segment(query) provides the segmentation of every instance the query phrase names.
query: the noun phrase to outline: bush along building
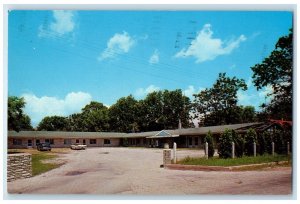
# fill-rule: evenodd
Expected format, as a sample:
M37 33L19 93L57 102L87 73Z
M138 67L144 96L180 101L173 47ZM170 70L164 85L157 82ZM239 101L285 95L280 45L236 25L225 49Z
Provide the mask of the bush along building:
M258 135L264 135L264 141L272 141L280 143L292 142L292 121L282 121L272 120L263 123L247 123L217 126L213 126L194 128L180 128L173 130L166 130L146 132L132 133L104 132L74 132L52 131L22 131L18 132L14 131L8 131L8 148L36 148L37 143L50 143L52 148L61 147L69 147L73 144L84 144L90 147L112 147L125 146L148 147L162 147L167 143L171 148L176 141L178 148L203 148L204 142L204 138L210 130L214 144L218 144L220 135L223 134L226 129L230 129L241 135L245 135L250 128L254 129Z

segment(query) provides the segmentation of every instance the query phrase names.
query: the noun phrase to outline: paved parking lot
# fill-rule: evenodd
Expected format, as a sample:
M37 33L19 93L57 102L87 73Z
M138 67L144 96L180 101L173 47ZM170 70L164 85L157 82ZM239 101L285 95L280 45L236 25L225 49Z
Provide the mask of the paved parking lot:
M7 184L8 192L19 194L95 194L99 195L104 194L110 194L157 195L187 195L185 194L204 195L210 194L219 195L225 194L236 195L242 194L255 195L284 195L291 194L291 168L287 167L276 168L264 171L222 172L182 171L159 168L162 163L162 149L128 148L90 148L86 150L72 151L67 154L61 154L60 159L65 160L66 164L58 168L40 175L31 178L14 181ZM178 153L179 157L183 157L187 155L201 155L202 151L188 150L183 150Z

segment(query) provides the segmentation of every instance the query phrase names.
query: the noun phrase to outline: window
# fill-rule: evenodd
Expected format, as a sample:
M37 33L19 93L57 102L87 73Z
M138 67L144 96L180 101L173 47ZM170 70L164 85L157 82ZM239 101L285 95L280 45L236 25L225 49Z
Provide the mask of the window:
M109 139L104 139L104 144L111 144Z
M13 139L13 145L22 145L22 139Z
M79 139L76 139L76 143L79 143Z
M32 145L32 141L33 140L29 139L27 144L30 148Z
M66 145L70 145L71 143L71 139L64 139L64 144Z
M90 139L89 142L90 140L90 144L96 144L96 139Z
M36 139L36 144L39 144L40 142L40 140L38 139Z
M54 139L45 139L45 143L48 143L53 145L54 143Z
M136 139L136 145L139 145L140 143L140 139Z
M86 140L84 138L83 140L83 144L85 145L86 144Z
M189 137L189 145L192 145L192 137Z
M195 145L198 145L198 137L195 137Z

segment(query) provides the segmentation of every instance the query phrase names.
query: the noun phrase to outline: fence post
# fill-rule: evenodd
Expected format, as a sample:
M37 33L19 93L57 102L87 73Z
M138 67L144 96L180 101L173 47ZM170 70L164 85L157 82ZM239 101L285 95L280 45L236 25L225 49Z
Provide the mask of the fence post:
M273 141L272 143L272 156L276 155L275 154L275 145Z
M256 157L256 143L254 141L253 145L254 157Z
M287 144L287 155L290 155L290 145L288 141Z
M173 163L176 164L177 160L177 151L176 153L177 147L177 145L174 141L173 148Z
M235 156L235 144L236 143L232 142L232 157L234 160Z
M208 158L208 143L206 141L205 146L205 154L207 160Z

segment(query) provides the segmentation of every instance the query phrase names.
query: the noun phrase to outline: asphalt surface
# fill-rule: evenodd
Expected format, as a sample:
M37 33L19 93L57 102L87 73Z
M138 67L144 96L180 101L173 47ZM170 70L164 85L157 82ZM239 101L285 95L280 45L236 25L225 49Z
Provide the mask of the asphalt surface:
M171 170L160 168L160 166L163 162L162 157L162 149L138 148L89 148L86 150L75 150L65 154L61 154L58 160L66 162L65 164L58 168L37 176L26 179L22 179L7 183L7 189L9 194L84 194L107 195L121 195L125 194L136 195L290 195L292 191L292 184L291 167L285 167L277 168L261 171L219 172L187 171ZM178 152L178 157L182 158L188 155L192 156L203 155L203 152L199 150L183 150Z

